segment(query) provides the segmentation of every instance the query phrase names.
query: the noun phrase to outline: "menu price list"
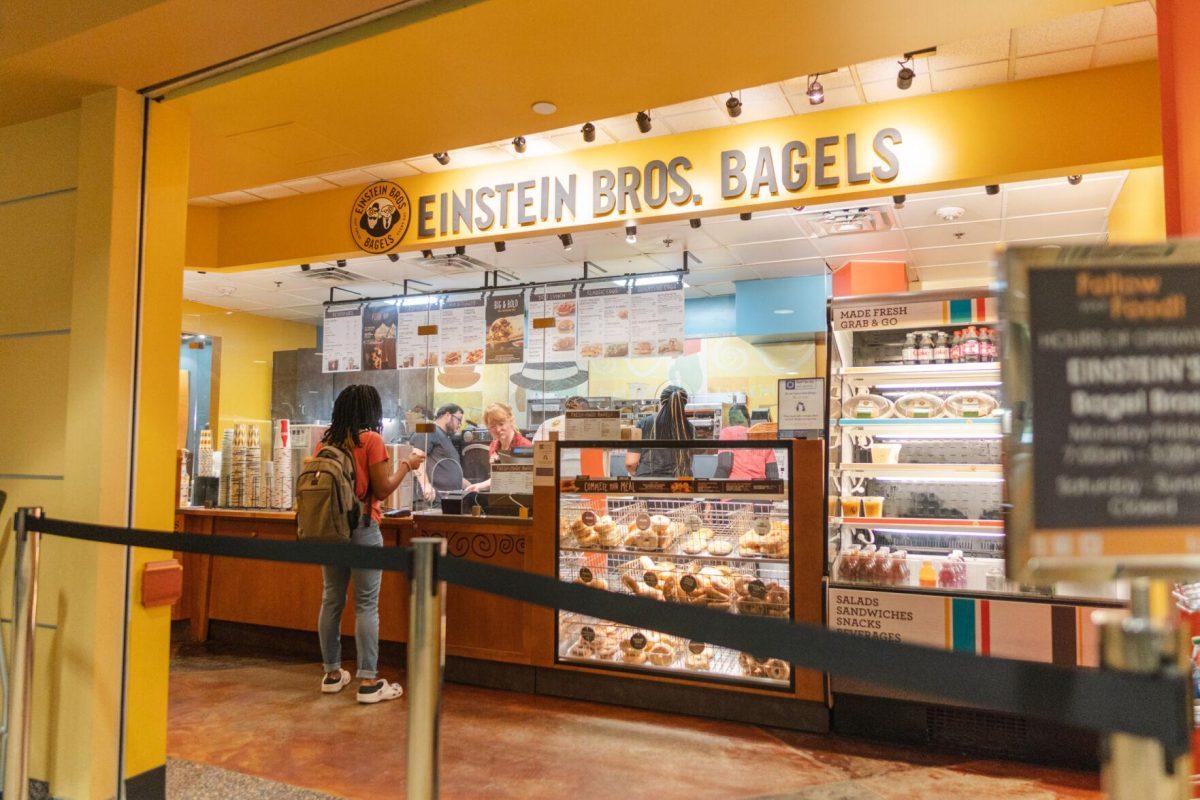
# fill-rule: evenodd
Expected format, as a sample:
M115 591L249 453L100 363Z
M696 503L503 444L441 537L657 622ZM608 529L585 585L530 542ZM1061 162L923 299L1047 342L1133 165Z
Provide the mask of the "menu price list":
M1107 527L1176 526L1200 524L1200 321L1200 270L1195 266L1147 264L1097 268L1033 268L1029 274L1031 378L1033 387L1034 523L1041 530Z
M760 480L752 481L715 479L703 480L662 480L652 479L606 478L593 479L585 476L572 477L560 480L560 491L568 493L599 494L694 494L728 496L743 494L768 495L782 494L784 490L784 480Z

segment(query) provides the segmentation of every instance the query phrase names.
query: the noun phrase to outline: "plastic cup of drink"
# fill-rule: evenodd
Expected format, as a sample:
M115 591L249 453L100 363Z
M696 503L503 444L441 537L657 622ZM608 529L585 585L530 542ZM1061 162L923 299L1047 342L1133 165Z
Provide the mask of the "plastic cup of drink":
M841 499L842 517L856 517L860 516L860 498L844 496Z
M883 517L883 510L884 498L880 496L868 496L863 498L864 516L870 518L879 518Z

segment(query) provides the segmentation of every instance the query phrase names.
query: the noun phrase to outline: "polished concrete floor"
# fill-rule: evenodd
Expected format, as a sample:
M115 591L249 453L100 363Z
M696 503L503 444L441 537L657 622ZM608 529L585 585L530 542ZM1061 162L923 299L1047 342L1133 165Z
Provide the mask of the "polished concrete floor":
M958 800L981 797L1009 800L1075 800L1101 797L1095 775L928 752L837 737L800 734L757 727L454 685L445 687L442 723L441 785L443 798L486 798L649 797L666 800L716 797L803 800ZM350 690L330 696L319 694L320 665L194 652L175 657L171 681L169 755L191 763L176 771L198 786L206 780L233 779L216 769L204 779L203 765L268 780L261 796L275 798L306 797L313 791L344 798L404 797L405 700L374 706L357 705ZM179 783L170 800L210 797Z

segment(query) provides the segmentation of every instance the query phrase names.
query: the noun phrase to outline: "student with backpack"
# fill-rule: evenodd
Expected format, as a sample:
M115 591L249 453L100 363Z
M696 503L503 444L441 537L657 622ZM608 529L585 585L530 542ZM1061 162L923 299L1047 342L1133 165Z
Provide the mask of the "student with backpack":
M368 385L350 385L338 395L333 408L331 425L301 472L297 486L297 535L304 540L341 541L371 547L382 547L380 501L392 494L407 474L420 468L425 455L415 452L391 471L382 434L382 402L376 389ZM320 688L323 693L338 693L352 680L349 672L341 667L341 618L346 602L348 584L353 583L354 588L358 691L357 702L371 704L401 697L401 685L378 678L378 597L383 571L324 565L323 572L324 587L318 629L325 674Z

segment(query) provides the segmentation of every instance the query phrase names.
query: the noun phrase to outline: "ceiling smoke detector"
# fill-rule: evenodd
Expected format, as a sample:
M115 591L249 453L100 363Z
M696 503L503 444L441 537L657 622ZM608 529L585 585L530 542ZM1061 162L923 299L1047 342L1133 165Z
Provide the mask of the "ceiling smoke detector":
M232 296L237 291L235 286L224 285L222 286L218 286L216 290L218 295L224 297Z
M965 212L964 208L956 206L945 206L937 209L935 213L937 217L946 222L952 222L961 218Z
M800 212L800 225L810 236L821 238L833 236L890 231L898 228L894 212L890 206L859 206L846 208Z

